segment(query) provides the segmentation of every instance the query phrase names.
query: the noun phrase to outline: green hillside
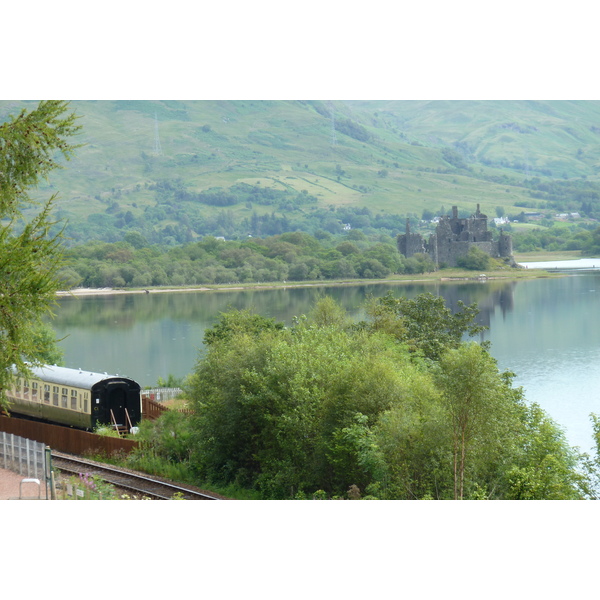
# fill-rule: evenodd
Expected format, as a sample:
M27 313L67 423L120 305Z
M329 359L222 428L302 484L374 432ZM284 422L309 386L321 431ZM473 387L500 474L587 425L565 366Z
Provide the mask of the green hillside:
M588 101L192 101L73 101L71 106L79 116L83 131L77 142L84 144L75 157L40 190L41 198L59 190L58 216L68 221L72 244L92 239L119 240L129 231L137 231L153 242L180 243L208 234L236 238L294 230L340 232L345 222L356 228L397 232L408 215L417 221L426 210L436 215L456 204L463 213L473 213L477 203L492 217L499 206L509 215L531 210L578 211L589 217L600 217L600 102ZM0 121L35 102L0 101Z

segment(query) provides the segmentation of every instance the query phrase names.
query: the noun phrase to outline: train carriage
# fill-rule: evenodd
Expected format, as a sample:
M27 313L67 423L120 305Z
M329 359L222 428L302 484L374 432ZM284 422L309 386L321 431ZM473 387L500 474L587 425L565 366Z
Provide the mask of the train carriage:
M12 388L6 391L10 404L10 412L16 415L21 415L53 423L91 430L100 424L112 425L122 431L128 430L140 422L142 411L140 385L130 378L55 366L46 365L41 367L31 367L31 377L15 376Z

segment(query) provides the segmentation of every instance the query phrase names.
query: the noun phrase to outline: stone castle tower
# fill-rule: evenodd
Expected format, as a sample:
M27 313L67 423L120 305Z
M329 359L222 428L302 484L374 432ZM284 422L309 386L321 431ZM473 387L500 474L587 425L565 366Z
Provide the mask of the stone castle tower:
M471 246L475 246L494 258L509 258L514 263L512 256L512 237L501 231L498 241L492 240L492 232L487 230L487 216L481 213L478 203L476 213L469 218L459 219L457 206L452 206L452 217L444 216L440 219L435 231L426 242L421 234L411 233L408 220L406 226L406 233L397 236L398 251L408 258L417 253L428 254L437 267L443 264L449 267L457 266L457 259L467 254Z

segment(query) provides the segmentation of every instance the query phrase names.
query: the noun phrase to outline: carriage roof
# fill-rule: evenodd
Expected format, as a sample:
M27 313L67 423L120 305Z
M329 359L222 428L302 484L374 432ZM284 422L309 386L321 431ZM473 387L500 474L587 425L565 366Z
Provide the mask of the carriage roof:
M30 367L33 376L47 382L74 387L89 389L99 382L104 380L117 379L122 380L133 381L129 378L116 375L111 375L107 373L101 373L86 371L79 369L74 369L52 365L45 365L41 367Z

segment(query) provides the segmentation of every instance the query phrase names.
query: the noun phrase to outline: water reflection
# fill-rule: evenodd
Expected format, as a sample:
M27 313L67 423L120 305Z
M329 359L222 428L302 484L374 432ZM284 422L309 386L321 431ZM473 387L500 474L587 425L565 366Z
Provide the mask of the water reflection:
M410 284L379 284L333 287L323 286L253 290L202 292L185 292L74 297L64 297L59 300L59 311L53 325L61 329L82 327L94 332L108 328L129 329L140 323L156 321L167 317L176 321L214 322L221 311L249 308L263 315L276 318L290 324L293 317L308 312L318 299L324 295L330 295L353 315L359 314L367 296L383 296L390 290L396 295L411 298L425 292L443 296L448 307L457 311L459 301L469 304L476 302L481 310L480 323L489 325L490 315L500 306L503 312L512 309L515 282L491 282L484 283L461 282Z
M448 307L457 311L459 301L469 304L476 302L480 308L479 323L488 326L498 306L503 313L512 309L515 282L498 281L482 282L460 282L425 282L402 284L379 284L336 286L321 286L230 291L133 294L61 298L53 325L60 337L67 336L61 344L64 350L67 366L87 368L94 370L125 373L148 385L153 384L159 376L165 378L170 374L183 377L192 370L201 350L204 331L215 323L220 313L232 309L251 309L260 314L291 324L295 316L307 313L320 297L328 294L343 306L354 319L364 318L363 307L367 296L383 296L390 290L396 295L412 298L424 292L443 296Z

